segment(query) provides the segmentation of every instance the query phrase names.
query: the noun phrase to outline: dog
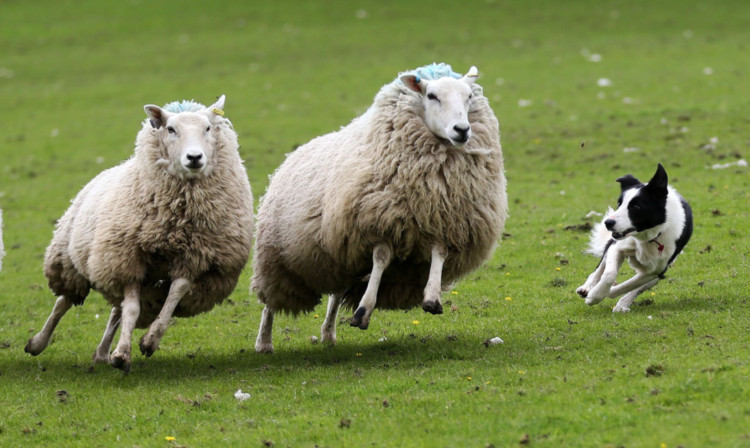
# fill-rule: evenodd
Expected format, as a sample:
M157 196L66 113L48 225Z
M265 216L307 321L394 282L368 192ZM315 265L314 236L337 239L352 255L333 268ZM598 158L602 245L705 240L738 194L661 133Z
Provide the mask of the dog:
M656 285L689 241L693 230L692 210L688 203L668 182L668 176L662 164L658 164L656 172L648 183L644 184L630 174L617 179L621 187L617 210L608 209L601 223L597 223L592 230L589 253L602 258L599 265L576 291L585 301L587 305L595 305L607 297L616 298L622 296L614 307L612 312L628 312L632 303L638 295ZM617 273L626 258L636 273L633 277L616 285Z

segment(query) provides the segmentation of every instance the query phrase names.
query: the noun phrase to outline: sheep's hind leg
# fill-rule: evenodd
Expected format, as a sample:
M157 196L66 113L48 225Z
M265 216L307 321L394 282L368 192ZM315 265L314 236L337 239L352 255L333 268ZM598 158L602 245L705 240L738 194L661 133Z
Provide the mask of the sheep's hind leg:
M157 317L143 336L140 341L140 347L141 353L148 357L152 356L154 352L158 349L161 339L165 333L175 309L184 296L189 292L192 285L192 282L184 278L179 278L172 281L167 298Z
M140 285L136 283L126 286L124 292L124 298L121 304L121 325L122 327L119 341L114 351L110 356L110 362L113 367L120 369L127 373L130 371L131 361L131 342L133 331L140 313Z
M121 308L116 306L112 308L102 339L93 356L94 363L110 363L110 351L114 336L120 324L121 316Z
M336 320L341 303L341 299L339 296L331 294L329 297L326 316L321 328L321 338L323 343L334 345L336 344Z
M274 351L272 340L273 312L266 306L263 310L259 331L255 345L256 352L261 353L273 353Z
M424 298L422 304L423 311L433 314L443 314L443 309L440 298L442 287L442 271L445 260L447 256L447 249L441 245L437 245L432 248L431 262L428 281L424 291Z
M46 348L53 333L60 320L73 305L73 302L64 295L60 295L57 299L54 305L51 313L41 330L28 341L25 347L25 352L35 356L39 354Z
M351 326L357 327L364 330L368 328L371 316L377 301L377 293L383 273L390 263L392 255L391 250L386 244L380 244L373 249L373 267L366 290L353 317L351 319Z

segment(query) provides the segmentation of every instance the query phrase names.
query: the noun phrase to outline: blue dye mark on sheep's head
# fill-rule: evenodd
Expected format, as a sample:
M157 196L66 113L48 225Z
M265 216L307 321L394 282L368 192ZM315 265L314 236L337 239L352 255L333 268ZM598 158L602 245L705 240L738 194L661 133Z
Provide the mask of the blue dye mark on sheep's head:
M169 112L175 113L186 112L197 112L205 109L205 106L192 100L184 100L178 103L177 101L169 103L162 108Z
M451 77L457 79L461 79L462 75L453 71L450 65L443 63L433 63L428 65L412 70L402 74L413 74L423 79L432 80L438 79L444 77Z

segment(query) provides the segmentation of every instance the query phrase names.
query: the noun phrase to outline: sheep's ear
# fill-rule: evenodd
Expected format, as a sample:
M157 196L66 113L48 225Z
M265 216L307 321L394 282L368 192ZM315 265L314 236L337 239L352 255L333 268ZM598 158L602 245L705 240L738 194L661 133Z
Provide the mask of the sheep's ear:
M207 108L209 115L209 120L213 121L216 118L224 115L225 95L221 95L216 102Z
M461 80L468 84L470 86L474 84L479 75L478 68L477 70L476 66L472 66L467 73L463 76Z
M415 75L404 75L399 78L405 86L414 91L422 95L426 90L427 86L427 81Z
M149 118L151 124L154 129L157 129L165 125L166 122L169 117L170 113L159 107L155 105L145 105L144 110Z

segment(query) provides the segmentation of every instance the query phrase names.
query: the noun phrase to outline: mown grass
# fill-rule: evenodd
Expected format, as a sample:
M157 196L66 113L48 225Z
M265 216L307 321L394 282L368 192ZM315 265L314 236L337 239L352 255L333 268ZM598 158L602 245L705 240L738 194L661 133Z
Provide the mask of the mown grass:
M0 144L0 205L4 209L6 251L0 282L0 440L2 446L495 446L600 446L653 447L750 446L748 271L748 168L709 169L747 156L750 95L748 47L750 7L746 2L560 2L537 0L530 2L230 2L4 2L0 7ZM492 260L445 295L446 315L377 311L367 332L340 325L338 347L313 345L325 310L297 318L277 317L274 356L255 355L253 348L261 307L248 293L249 267L229 301L206 315L175 321L152 359L135 354L131 375L89 363L109 311L98 293L64 318L50 347L36 359L22 352L27 338L40 328L53 303L40 267L55 222L79 188L100 171L130 156L145 104L186 98L206 102L227 93L226 111L238 131L256 199L264 191L269 175L295 146L346 123L368 106L376 91L401 70L440 60L463 72L474 63L501 124L511 207L506 236ZM627 315L612 315L611 300L590 309L573 293L597 262L585 255L587 213L615 203L618 177L628 172L647 180L658 162L665 163L673 185L693 203L696 235L667 277ZM253 395L242 403L232 396L238 388ZM497 336L506 342L486 347L485 341ZM611 79L611 86L597 86L599 78Z

